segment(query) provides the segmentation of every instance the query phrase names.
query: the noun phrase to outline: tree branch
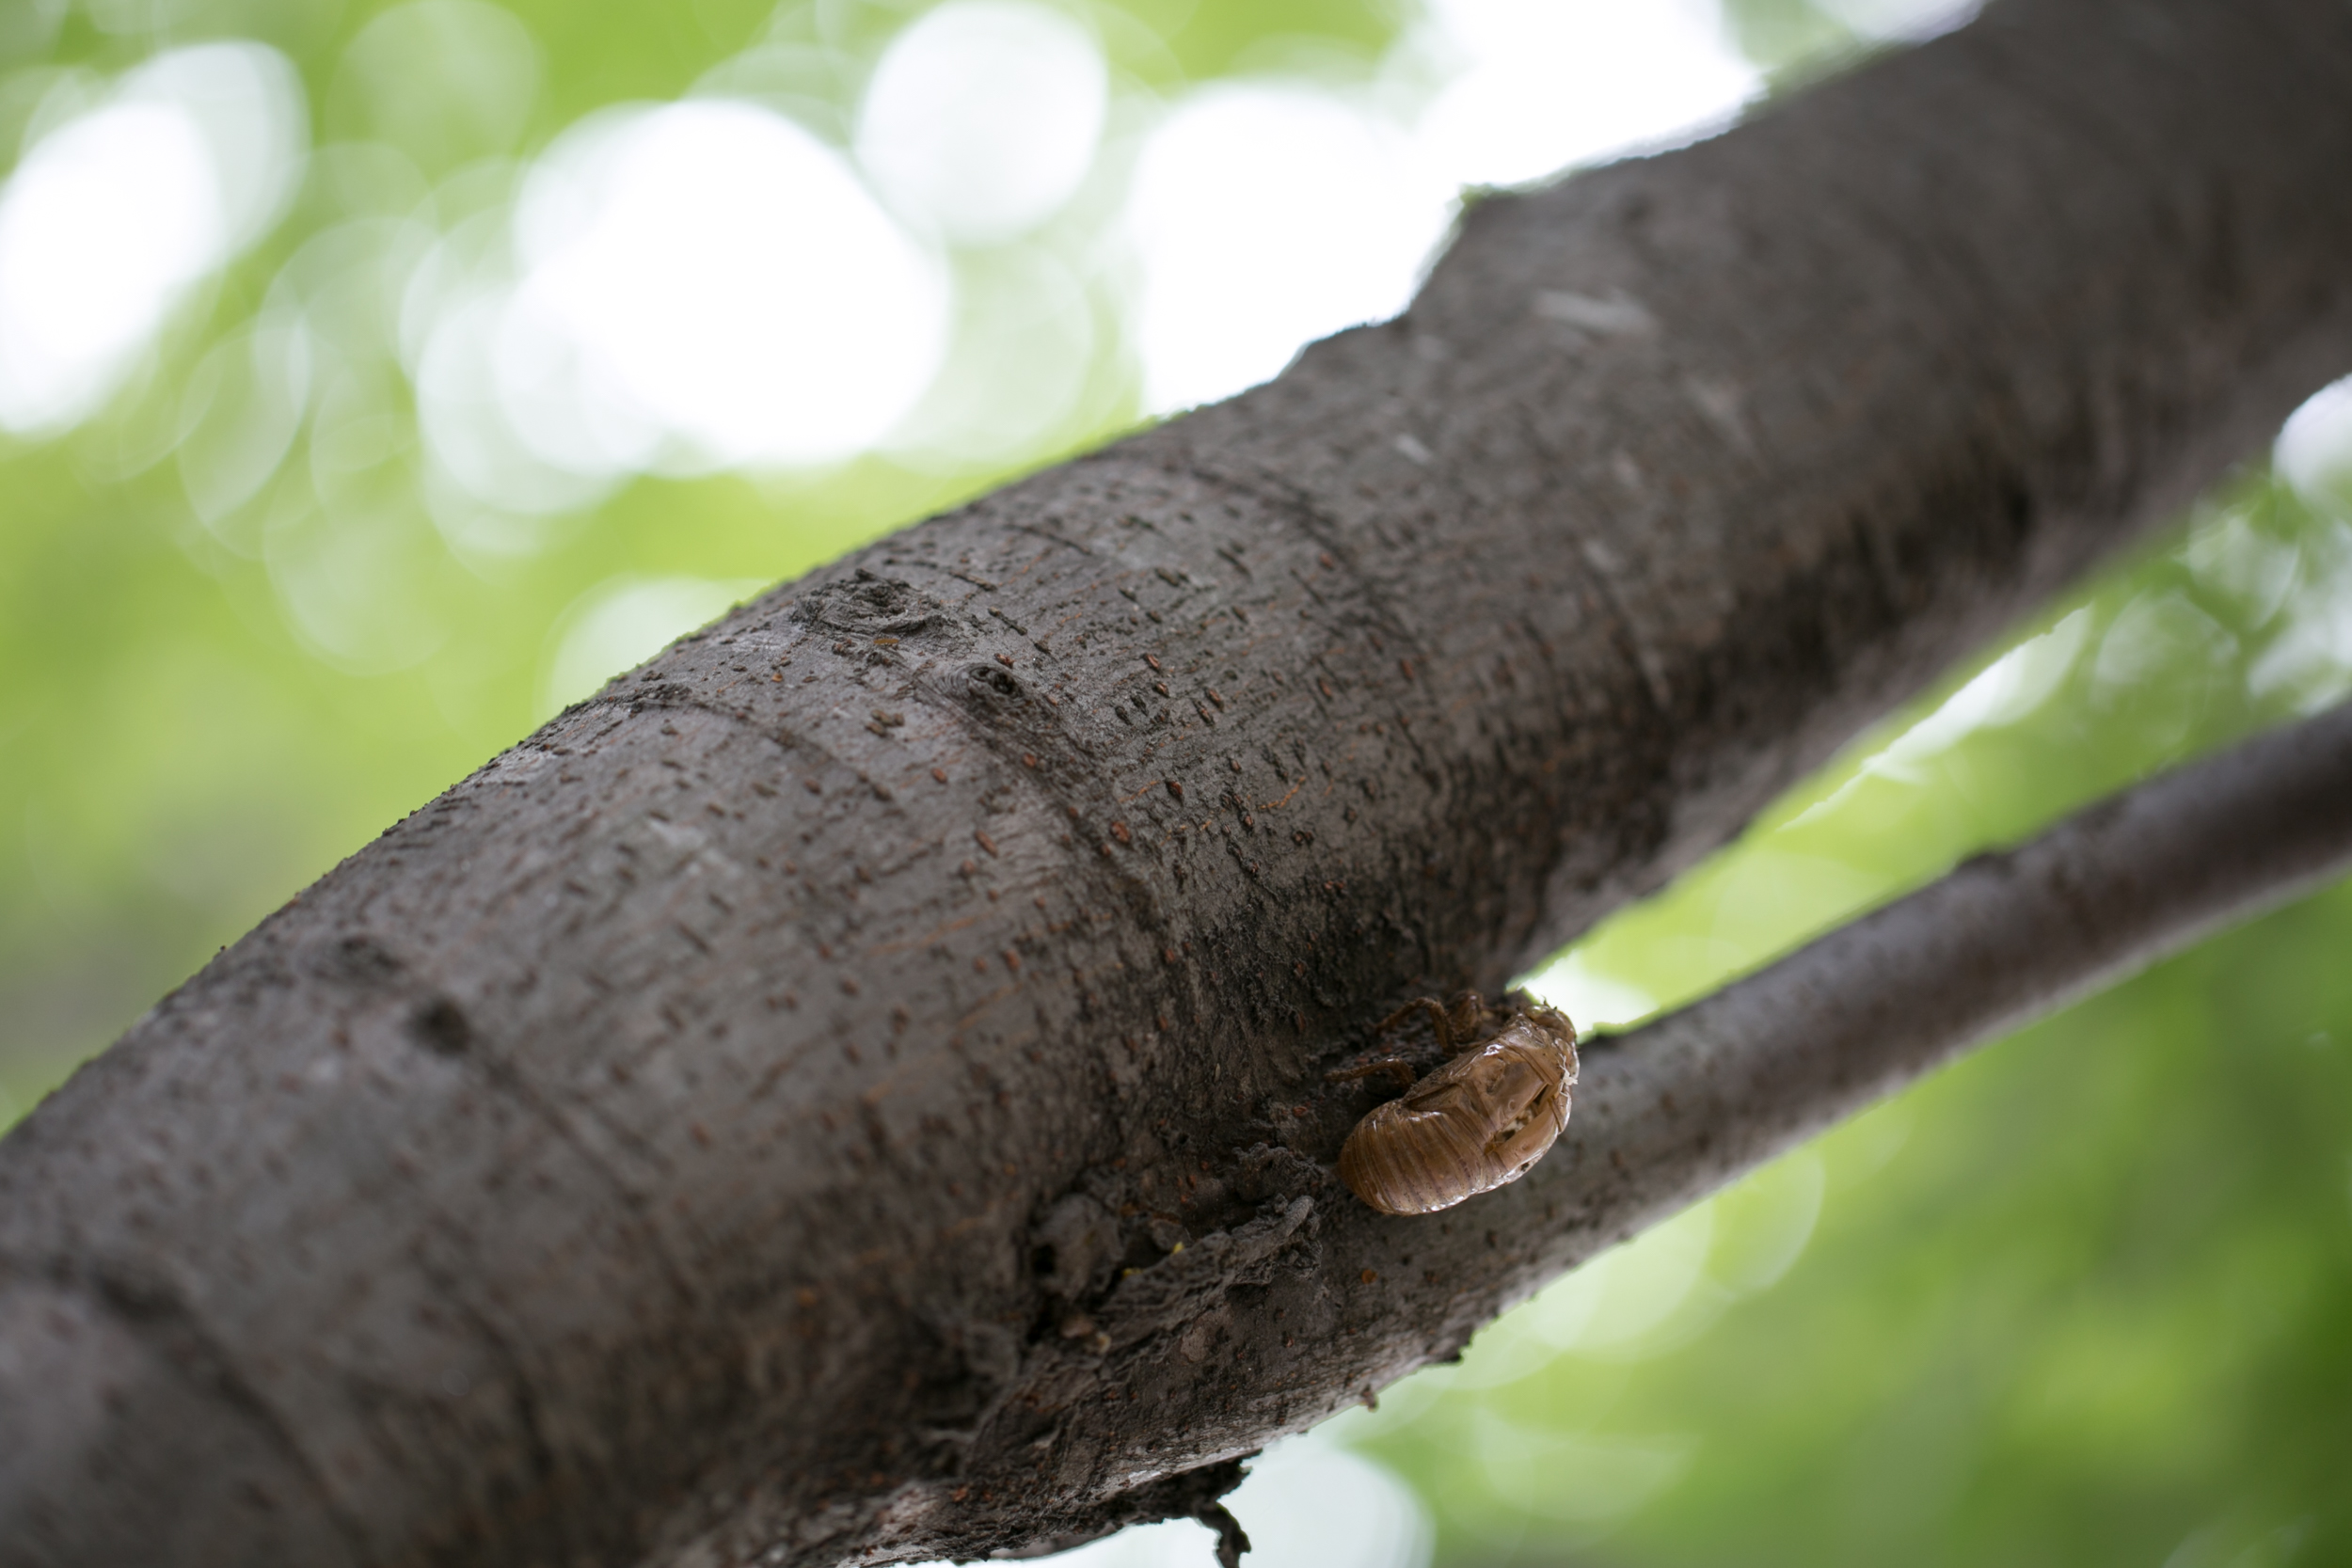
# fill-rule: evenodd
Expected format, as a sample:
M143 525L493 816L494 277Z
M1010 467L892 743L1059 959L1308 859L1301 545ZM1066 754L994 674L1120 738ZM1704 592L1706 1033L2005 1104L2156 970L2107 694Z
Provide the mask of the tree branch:
M2317 0L2009 0L1968 29L1819 89L1711 143L1478 206L1407 316L1315 345L1276 384L1032 479L761 599L550 724L369 847L206 968L0 1144L0 1562L329 1564L874 1560L1010 1548L1211 1505L1237 1456L1458 1345L1477 1320L1606 1232L1566 1218L1548 1175L1422 1221L1376 1220L1337 1193L1328 1167L1370 1090L1324 1082L1411 994L1500 985L1593 920L1717 847L1780 786L2071 574L2185 500L2352 359L2351 12ZM1674 1119L1634 1150L1689 1188L1729 1167L1673 1154ZM1795 1102L1740 1099L1760 1150L1806 1118ZM1601 1074L1570 1136L1609 1125Z
M2271 910L2352 872L2352 703L2139 786L2087 810L2019 849L1975 858L1930 887L1895 902L1693 1005L1626 1035L1588 1045L1569 1135L1575 1149L1531 1172L1529 1199L1571 1217L1527 1275L1533 1286L1586 1257L1601 1242L1633 1233L1958 1054L2129 975L2225 927Z

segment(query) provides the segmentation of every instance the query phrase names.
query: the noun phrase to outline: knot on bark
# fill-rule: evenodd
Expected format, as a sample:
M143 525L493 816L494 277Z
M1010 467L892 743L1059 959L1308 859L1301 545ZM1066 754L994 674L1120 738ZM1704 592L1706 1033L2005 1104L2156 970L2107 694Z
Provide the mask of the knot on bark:
M930 626L945 606L903 579L882 576L862 566L848 579L818 584L803 594L790 610L789 618L802 624L861 636L906 636Z
M420 1004L409 1016L406 1026L409 1034L422 1048L437 1054L450 1056L461 1055L471 1046L473 1036L471 1025L462 1009L447 996L435 996Z
M989 664L973 664L965 673L965 690L974 706L992 717L998 717L1025 705L1028 700L1028 691L1009 671Z
M1056 1203L1033 1230L1031 1265L1045 1291L1065 1303L1073 1303L1091 1295L1107 1282L1124 1249L1118 1222L1104 1206L1083 1194L1071 1194Z

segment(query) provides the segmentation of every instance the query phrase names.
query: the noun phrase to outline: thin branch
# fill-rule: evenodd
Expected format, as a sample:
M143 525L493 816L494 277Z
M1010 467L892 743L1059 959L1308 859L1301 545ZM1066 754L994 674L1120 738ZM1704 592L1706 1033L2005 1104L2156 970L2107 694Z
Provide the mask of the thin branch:
M1932 885L1881 909L1689 1007L1589 1049L1571 1126L1581 1154L1530 1177L1604 1232L1631 1229L1676 1209L1967 1050L2132 974L2225 927L2262 914L2352 871L2352 703L2134 788L2085 811L2020 848L1973 859Z

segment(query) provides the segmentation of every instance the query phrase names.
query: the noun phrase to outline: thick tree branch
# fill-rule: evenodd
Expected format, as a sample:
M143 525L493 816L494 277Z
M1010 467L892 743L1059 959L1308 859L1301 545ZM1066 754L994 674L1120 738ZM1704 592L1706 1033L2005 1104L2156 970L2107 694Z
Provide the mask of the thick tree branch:
M1329 1162L1370 1091L1324 1082L1412 993L1487 988L1722 842L1780 785L2059 581L2185 499L2351 359L2352 13L2323 0L2009 0L1969 29L1815 92L1709 144L1479 206L1407 317L1319 344L1277 383L930 521L744 610L556 721L384 836L206 968L0 1145L0 1563L809 1562L985 1552L1207 1506L1237 1456L1458 1344L1482 1316L1635 1217L1565 1210L1546 1176L1423 1221L1375 1220L1334 1189ZM1740 1099L1766 1148L1807 1113ZM1602 1126L1603 1074L1571 1135ZM1685 1191L1729 1166L1677 1165Z

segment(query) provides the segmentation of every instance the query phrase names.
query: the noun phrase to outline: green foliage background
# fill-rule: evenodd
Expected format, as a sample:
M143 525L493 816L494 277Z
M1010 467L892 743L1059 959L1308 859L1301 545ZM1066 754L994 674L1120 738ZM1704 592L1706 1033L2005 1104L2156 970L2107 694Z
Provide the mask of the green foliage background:
M2352 1560L2352 893L2339 887L1978 1055L1573 1278L1342 1428L1411 1481L1434 1513L1444 1563L2105 1563L2232 1568ZM286 222L177 313L150 364L97 418L59 439L0 444L0 1087L18 1111L270 908L533 724L554 629L582 594L623 574L771 581L1135 422L1138 402L1117 279L1093 284L1103 323L1089 397L1049 437L975 465L861 459L819 473L637 482L495 560L452 549L423 516L409 398L383 346L387 264L359 246L310 265L394 431L373 575L413 635L398 658L337 657L300 632L272 584L267 493L246 518L209 528L191 514L171 454L189 378L313 240L400 208L406 187L329 180L320 163ZM1584 942L1553 978L1568 991L1672 1005L1849 915L2139 776L2339 696L2352 682L2352 510L2249 473L2174 535L2019 629L2026 649L1972 687L1963 675L1774 809L1738 847ZM914 8L841 0L782 14L752 0L600 7L516 0L538 51L538 90L512 123L405 122L345 68L345 45L384 7L323 0L22 0L0 28L0 160L49 93L127 68L166 44L232 35L274 43L302 69L319 140L404 134L420 169L524 156L586 111L622 99L670 99L754 38L814 29L866 58ZM1124 80L1157 92L1308 53L1322 64L1372 59L1408 17L1353 0L1140 0L1090 11ZM1840 60L1854 38L1804 0L1743 0L1728 16L1742 47L1785 83ZM817 83L846 119L855 82ZM278 485L306 483L299 446Z

